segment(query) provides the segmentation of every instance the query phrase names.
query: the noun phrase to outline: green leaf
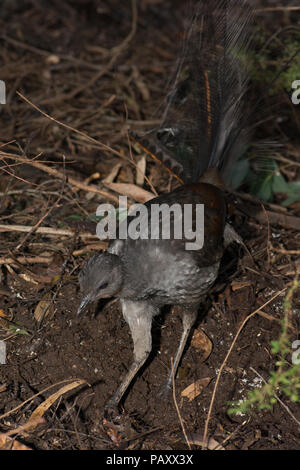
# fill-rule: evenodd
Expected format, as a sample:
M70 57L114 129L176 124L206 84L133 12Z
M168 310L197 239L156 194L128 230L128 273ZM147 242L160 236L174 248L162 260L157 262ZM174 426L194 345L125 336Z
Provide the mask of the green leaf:
M255 183L254 187L255 195L260 199L265 200L263 201L268 201L272 200L273 194L273 183L272 176L268 175L263 181L262 183L258 182L257 186Z
M82 221L83 220L83 216L76 214L68 216L67 215L66 219L74 220L78 220Z
M272 183L272 188L274 193L288 193L289 189L289 186L285 179L282 175L281 173L275 173L272 178L273 182Z
M286 192L288 196L288 198L281 204L284 206L288 206L293 203L296 202L300 201L300 181L296 181L288 184L288 191Z
M11 323L9 326L9 330L13 332L14 334L18 334L29 335L29 333L24 329L20 328L17 324Z
M99 222L105 217L103 216L98 216L94 214L90 214L88 218L93 222Z
M249 162L248 158L246 158L237 161L235 166L234 171L231 176L231 184L234 189L237 189L242 183L244 181L249 170Z

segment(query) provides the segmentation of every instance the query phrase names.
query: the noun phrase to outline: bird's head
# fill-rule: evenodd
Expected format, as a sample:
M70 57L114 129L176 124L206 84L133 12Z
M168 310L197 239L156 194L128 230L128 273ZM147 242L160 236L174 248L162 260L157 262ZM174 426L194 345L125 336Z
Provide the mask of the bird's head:
M80 289L83 295L77 314L80 314L89 303L98 299L112 297L118 294L121 289L123 280L122 269L122 264L119 256L105 252L103 253L94 255L84 265L79 275Z

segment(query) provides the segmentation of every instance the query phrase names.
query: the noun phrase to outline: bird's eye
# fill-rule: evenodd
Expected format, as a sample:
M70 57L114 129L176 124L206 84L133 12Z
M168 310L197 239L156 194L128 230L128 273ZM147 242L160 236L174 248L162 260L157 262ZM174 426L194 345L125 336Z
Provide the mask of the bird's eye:
M101 284L98 286L98 290L100 290L101 288L101 290L106 288L108 286L108 282L104 282L106 283Z

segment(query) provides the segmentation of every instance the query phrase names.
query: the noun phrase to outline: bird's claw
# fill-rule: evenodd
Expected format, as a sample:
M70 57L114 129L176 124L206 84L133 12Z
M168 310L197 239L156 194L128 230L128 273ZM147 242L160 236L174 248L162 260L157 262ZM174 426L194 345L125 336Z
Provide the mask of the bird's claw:
M114 403L108 402L105 407L103 415L103 426L106 433L114 444L119 447L122 440L123 435L123 431L124 431L120 413L118 407Z
M119 411L118 407L114 402L110 401L105 405L104 414L104 419L109 422L114 424L118 424L119 420L120 422L121 415Z

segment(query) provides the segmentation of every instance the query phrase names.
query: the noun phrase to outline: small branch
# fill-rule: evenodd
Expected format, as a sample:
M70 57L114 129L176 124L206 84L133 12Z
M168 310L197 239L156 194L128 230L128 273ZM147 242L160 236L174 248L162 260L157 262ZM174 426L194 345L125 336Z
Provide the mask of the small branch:
M270 223L267 211L266 210L264 204L261 204L263 210L266 218L267 224L267 231L268 229L267 236L267 241L266 245L267 255L267 271L269 271L271 262L270 251L271 242L270 241Z
M44 234L52 236L74 236L74 231L66 229L60 229L49 227L38 227L35 232L36 233ZM33 229L31 226L17 225L8 225L0 224L0 232L29 232ZM81 239L94 238L98 238L96 234L92 234L87 232L83 233L79 233L78 235Z
M33 233L37 231L38 227L40 226L44 219L48 217L51 212L52 212L54 208L56 208L61 199L61 196L59 196L57 200L55 202L48 210L39 220L24 237L17 246L16 249L16 251L20 251L21 248L28 239Z
M300 250L290 250L274 248L273 245L271 248L273 252L289 255L300 255Z
M232 191L231 194L235 195L236 197L250 202L254 204L261 205L262 201L254 196L250 194L236 191ZM264 205L269 208L276 212L279 212L286 213L288 209L282 206L264 201Z
M52 262L53 258L52 256L19 256L15 258L9 257L0 257L0 265L5 264L9 265L18 263L23 265L30 264L48 264ZM72 251L72 256L78 256L87 253L91 251L106 250L108 243L106 242L99 242L94 244L90 244L81 249Z
M281 155L274 155L273 158L278 161L285 163L289 166L295 166L300 167L300 162L294 161L296 160L291 160Z
M207 440L208 428L210 420L212 410L218 386L221 376L223 370L231 353L236 342L241 332L248 321L259 312L267 305L284 292L286 291L287 287L278 292L269 300L263 304L263 305L247 316L240 326L225 357L223 363L222 363L218 373L211 400L205 425L203 439L204 444L206 445Z
M177 402L176 397L175 380L174 375L175 377L174 365L173 358L171 358L172 378L173 399L177 413L181 426L186 442L188 446L189 450L191 450L190 442L189 441L185 428L180 412Z
M0 157L2 156L8 158L14 159L33 166L59 179L64 180L65 178L64 173L40 163L19 156L19 155L0 152ZM93 185L87 185L71 177L68 177L67 180L68 183L84 191L89 192L93 192L101 195L115 202L115 203L119 203L119 198L112 194Z
M268 12L285 11L298 11L300 10L300 6L281 6L277 7L269 7L257 9L255 9L255 12L261 13L262 12Z
M73 251L73 256L78 256L87 253L91 251L106 250L107 246L108 246L108 242L102 241L104 242L100 242L92 244L86 245L84 248L76 250Z
M51 263L53 257L49 256L30 256L26 257L24 256L20 256L15 259L14 259L10 257L0 257L0 265L5 264L13 264L17 262L17 263L24 264L36 264L40 263L45 264Z

